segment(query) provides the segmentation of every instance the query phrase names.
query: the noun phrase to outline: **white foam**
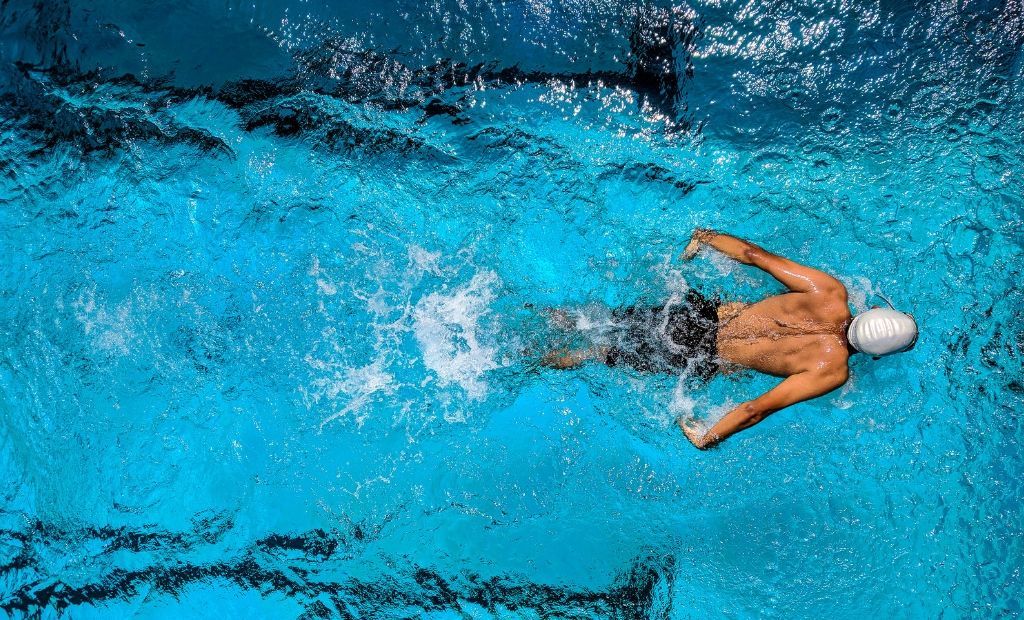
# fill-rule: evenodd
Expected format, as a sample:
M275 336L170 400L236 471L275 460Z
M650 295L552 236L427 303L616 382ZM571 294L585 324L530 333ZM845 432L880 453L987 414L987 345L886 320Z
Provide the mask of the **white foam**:
M429 273L435 275L441 275L441 271L439 264L441 251L431 252L418 245L414 244L408 248L408 255L413 273Z
M741 263L731 258L723 253L712 248L703 254L707 257L708 261L715 269L720 276L726 276L734 274L740 270Z
M857 313L865 311L869 309L868 302L869 297L875 295L877 290L874 284L866 277L859 276L857 277L838 277L847 288L849 304L854 308Z
M691 288L682 269L678 265L676 261L676 253L672 252L664 256L662 261L655 271L660 275L663 280L666 291L670 295L678 295L681 299Z
M730 398L711 406L705 398L694 399L686 390L687 382L686 376L681 376L677 382L668 408L673 422L681 418L691 422L699 429L705 432L711 428L735 407L736 403Z
M501 366L497 361L497 348L480 341L480 321L490 310L489 305L495 297L493 288L498 282L497 274L488 270L483 270L475 275L467 285L449 294L432 293L419 300L413 311L413 331L422 353L425 366L436 375L439 385L458 384L471 400L481 400L487 395L487 385L483 378L485 373Z
M668 409L673 421L682 418L690 419L694 418L697 401L689 395L685 388L686 382L684 378L680 378L677 382L672 394Z
M850 378L834 396L830 399L833 407L842 410L846 410L853 406L854 402L849 396L856 393L856 377L851 374Z
M132 346L136 338L132 299L127 299L112 309L96 302L95 288L82 291L71 305L75 312L75 318L83 328L85 335L90 337L93 348L109 355L129 356L132 351Z
M318 292L327 296L334 296L337 292L337 285L328 277L322 272L318 256L312 255L312 263L307 275L314 276Z
M615 324L611 317L611 313L607 308L599 307L587 307L582 309L576 309L569 311L572 316L574 329L592 336L600 334L612 328Z
M319 430L332 421L347 416L352 416L358 426L362 426L367 417L366 406L375 400L375 394L391 394L394 390L394 376L384 369L384 360L380 358L363 367L337 369L329 376L312 381L312 390L301 388L306 406L310 407L325 397L332 400L342 397L345 403L341 409L321 422ZM319 370L328 370L333 364L307 356L305 361L313 368Z
M686 389L687 380L681 376L677 381L672 393L672 397L666 408L667 420L661 420L663 426L674 426L682 421L686 426L696 427L700 433L705 433L713 426L714 422L706 417L698 417L697 412L698 406L706 410L706 402L702 399L694 399Z

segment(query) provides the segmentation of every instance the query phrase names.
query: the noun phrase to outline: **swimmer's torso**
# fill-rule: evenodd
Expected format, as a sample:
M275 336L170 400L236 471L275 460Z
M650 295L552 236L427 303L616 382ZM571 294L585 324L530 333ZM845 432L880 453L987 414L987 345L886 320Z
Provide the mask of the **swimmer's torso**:
M783 377L829 365L841 364L845 367L849 356L844 330L851 316L844 296L815 293L788 293L771 297L750 305L730 304L721 307L717 343L718 355L725 361L762 372Z

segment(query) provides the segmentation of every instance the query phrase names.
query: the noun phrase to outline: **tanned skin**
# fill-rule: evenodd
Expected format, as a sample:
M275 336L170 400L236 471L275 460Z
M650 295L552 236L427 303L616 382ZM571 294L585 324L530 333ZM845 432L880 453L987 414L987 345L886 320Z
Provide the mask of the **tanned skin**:
M788 291L742 307L723 306L717 339L718 355L727 362L785 379L762 396L737 405L705 433L691 421L680 418L678 424L688 439L699 449L707 449L736 433L757 424L773 413L791 405L826 394L843 385L849 378L848 360L854 351L848 344L846 330L852 318L847 305L847 290L843 284L830 275L774 254L752 243L722 233L697 229L683 253L683 259L690 260L705 246L713 248L735 260L764 270L786 287Z
M697 229L682 254L685 260L692 259L703 247L710 247L741 263L757 267L770 274L787 288L787 292L750 304L736 302L720 306L717 342L718 357L733 365L784 378L777 386L757 398L739 404L707 431L702 431L694 421L680 418L678 424L687 438L699 449L708 449L738 432L751 427L785 407L826 394L843 385L849 378L848 361L854 350L848 344L846 330L852 318L847 305L847 291L843 284L830 275L774 254L750 242L710 230ZM581 351L554 351L545 356L543 363L556 368L572 368L588 360L604 359L607 349L597 347Z

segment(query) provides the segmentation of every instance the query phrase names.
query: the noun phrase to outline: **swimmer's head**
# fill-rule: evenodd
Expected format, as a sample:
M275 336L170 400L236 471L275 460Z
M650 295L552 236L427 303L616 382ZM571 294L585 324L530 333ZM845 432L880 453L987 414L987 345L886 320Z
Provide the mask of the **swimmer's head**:
M847 337L851 346L858 351L874 356L880 356L907 351L913 348L918 338L918 330L916 322L911 315L891 308L873 308L854 317L847 331Z

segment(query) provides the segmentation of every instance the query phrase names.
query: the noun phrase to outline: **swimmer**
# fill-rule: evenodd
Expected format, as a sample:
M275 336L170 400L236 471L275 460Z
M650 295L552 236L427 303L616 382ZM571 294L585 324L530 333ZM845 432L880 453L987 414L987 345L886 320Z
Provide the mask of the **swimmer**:
M558 350L548 353L541 362L553 368L568 369L594 359L610 366L626 365L643 372L683 372L707 381L718 372L739 366L785 379L760 397L737 405L709 429L703 431L694 420L680 418L677 423L687 438L699 449L708 449L788 406L827 394L844 384L849 379L848 358L859 352L877 357L910 350L917 342L918 328L911 314L876 307L853 317L848 307L846 287L833 276L774 254L750 242L710 230L696 229L681 257L689 261L704 247L712 248L739 262L763 269L789 290L751 304L739 302L723 303L692 290L684 297L653 308L632 307L612 312L612 323L619 329L612 343L574 351ZM554 311L558 320L565 323L565 311Z

